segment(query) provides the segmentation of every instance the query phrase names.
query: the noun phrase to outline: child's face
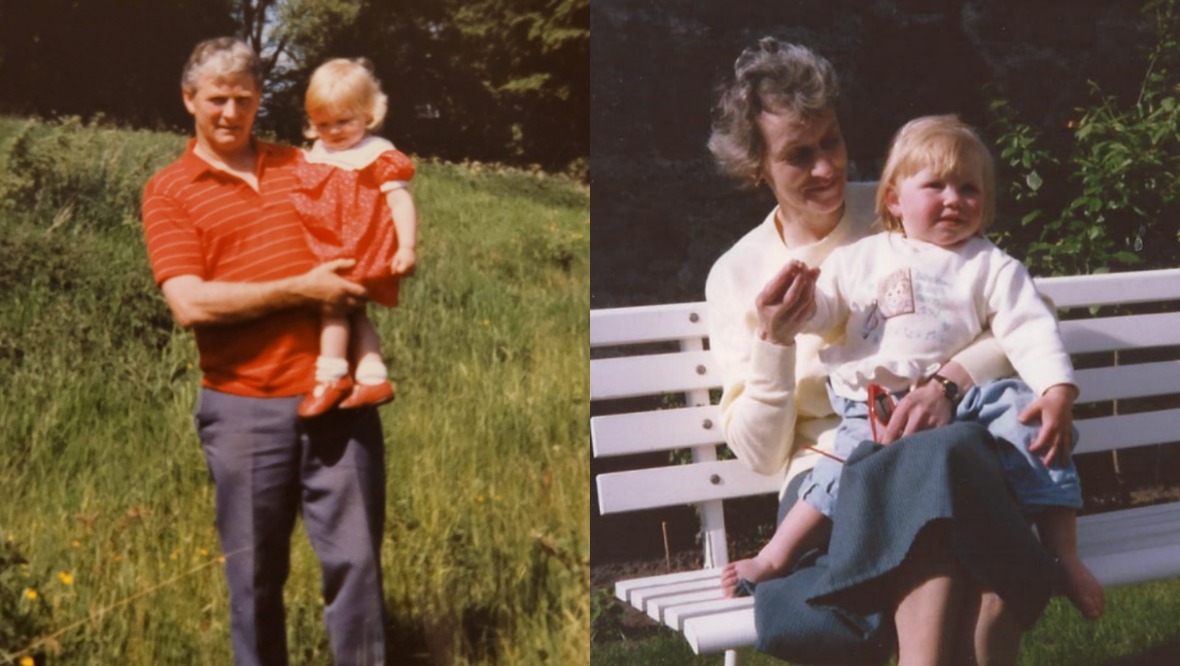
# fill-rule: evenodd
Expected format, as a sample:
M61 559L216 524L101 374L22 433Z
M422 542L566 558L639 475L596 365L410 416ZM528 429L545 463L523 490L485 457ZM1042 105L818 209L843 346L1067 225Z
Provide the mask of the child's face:
M317 134L327 148L334 150L340 150L353 147L364 138L367 132L367 120L363 115L356 113L330 113L326 112L313 115L309 118Z
M978 165L965 165L940 176L927 168L897 181L887 194L887 205L891 213L900 220L907 237L948 248L957 246L975 236L982 225L984 209L983 169Z

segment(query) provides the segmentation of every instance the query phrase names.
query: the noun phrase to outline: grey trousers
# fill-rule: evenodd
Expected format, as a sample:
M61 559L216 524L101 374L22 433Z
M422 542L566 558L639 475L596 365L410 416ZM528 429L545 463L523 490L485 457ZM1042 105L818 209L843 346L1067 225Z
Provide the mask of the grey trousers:
M216 490L216 517L230 593L232 641L236 666L286 666L288 659L282 589L289 573L290 543L296 516L301 513L310 541L321 563L325 619L337 666L382 666L385 662L385 622L379 553L384 523L385 485L384 445L380 422L374 409L335 411L317 419L301 420L295 413L301 397L264 399L236 396L202 388L194 419Z

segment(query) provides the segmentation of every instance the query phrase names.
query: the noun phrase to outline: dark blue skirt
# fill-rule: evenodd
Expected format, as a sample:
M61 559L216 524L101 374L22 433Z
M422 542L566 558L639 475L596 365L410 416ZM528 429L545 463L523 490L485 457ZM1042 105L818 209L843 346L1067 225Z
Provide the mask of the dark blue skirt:
M758 583L754 592L758 650L798 664L879 664L891 656L896 641L892 618L896 597L894 575L920 533L931 526L943 524L955 554L980 588L995 590L1024 626L1032 627L1047 605L1057 570L1051 557L1036 539L1003 477L990 435L978 424L958 423L903 439L888 447L862 442L844 466L828 547L807 553L787 576ZM780 505L779 521L791 506L805 475L797 476Z

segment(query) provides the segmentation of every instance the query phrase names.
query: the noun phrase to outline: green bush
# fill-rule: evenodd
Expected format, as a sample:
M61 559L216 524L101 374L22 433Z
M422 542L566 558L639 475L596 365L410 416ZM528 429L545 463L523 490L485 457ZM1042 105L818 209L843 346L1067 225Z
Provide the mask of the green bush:
M15 213L30 215L40 225L49 229L111 226L119 224L138 227L142 187L153 173L176 158L183 148L184 140L181 136L142 131L128 131L108 126L100 116L85 124L77 116L48 121L28 120L16 125L15 135L9 140L5 158L7 168L0 173L0 206Z
M1008 217L1020 220L1019 225L999 232L997 241L1025 254L1024 260L1036 275L1083 274L1142 268L1172 267L1180 264L1180 241L1174 221L1180 210L1180 108L1180 79L1172 68L1180 57L1180 10L1177 0L1150 0L1143 11L1154 26L1155 38L1137 99L1129 106L1105 94L1092 82L1093 103L1068 125L1073 137L1062 148L1047 147L1042 134L1018 120L1010 103L997 99L991 104L999 134L997 141L1001 179L1007 179Z

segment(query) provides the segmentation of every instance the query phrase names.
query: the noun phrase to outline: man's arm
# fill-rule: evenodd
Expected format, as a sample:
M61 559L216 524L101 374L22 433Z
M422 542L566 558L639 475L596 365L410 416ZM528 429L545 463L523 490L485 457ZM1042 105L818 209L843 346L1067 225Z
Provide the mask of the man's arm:
M283 279L256 283L208 281L194 275L182 275L167 279L160 287L177 323L184 328L240 322L260 317L276 311L293 307L320 306L333 306L356 307L364 302L366 292L363 287L340 276L339 272L347 270L356 263L350 259L337 259L320 265L301 275Z

